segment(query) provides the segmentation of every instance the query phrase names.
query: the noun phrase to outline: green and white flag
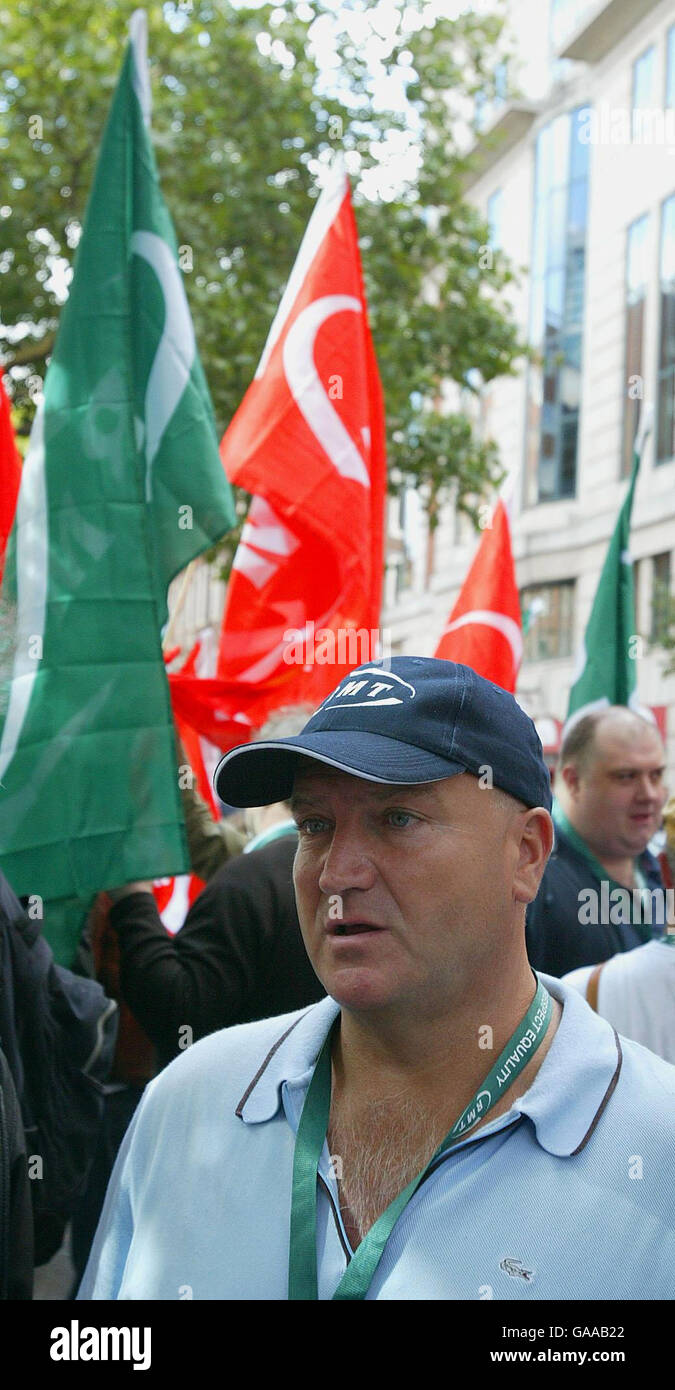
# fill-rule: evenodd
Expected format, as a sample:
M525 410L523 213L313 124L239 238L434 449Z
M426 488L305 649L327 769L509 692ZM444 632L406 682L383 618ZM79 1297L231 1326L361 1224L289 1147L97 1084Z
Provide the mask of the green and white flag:
M0 738L0 865L17 893L44 901L44 931L59 961L70 964L85 911L95 891L136 878L182 873L189 865L178 787L172 714L161 646L170 579L230 529L235 517L177 258L173 227L161 194L149 130L150 101L144 12L137 11L130 22L130 41L106 126L73 276L25 461L3 590L4 622L14 623L14 662Z
M629 537L634 490L645 441L650 428L649 412L645 411L635 449L633 468L628 489L611 539L577 662L569 697L566 730L582 716L610 705L625 705L640 710L637 694L634 590L632 559L629 548Z

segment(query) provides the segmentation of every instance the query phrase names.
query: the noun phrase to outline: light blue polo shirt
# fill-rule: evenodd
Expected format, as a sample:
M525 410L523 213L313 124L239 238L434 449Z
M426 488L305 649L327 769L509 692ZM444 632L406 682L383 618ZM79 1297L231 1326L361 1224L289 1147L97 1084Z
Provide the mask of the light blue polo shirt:
M576 991L549 976L541 978L564 1007L557 1034L532 1086L506 1113L443 1155L407 1206L390 1237L368 1293L370 1299L407 1300L671 1299L675 1294L675 1069L639 1045L619 1037ZM289 1218L295 1133L315 1059L339 1007L330 997L299 1013L223 1030L200 1041L172 1063L147 1089L118 1156L79 1299L284 1300L287 1296ZM337 1186L325 1145L320 1165L317 1253L320 1300L331 1299L351 1252L339 1211Z

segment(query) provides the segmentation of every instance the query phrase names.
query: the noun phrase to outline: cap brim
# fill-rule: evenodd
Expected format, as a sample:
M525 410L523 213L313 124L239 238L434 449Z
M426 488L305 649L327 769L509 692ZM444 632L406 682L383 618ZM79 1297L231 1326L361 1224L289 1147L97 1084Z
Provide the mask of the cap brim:
M222 801L237 807L259 806L289 799L300 759L309 758L365 780L386 784L417 784L442 780L467 771L466 767L458 762L443 759L415 746L378 734L341 730L304 734L281 741L262 741L242 745L229 751L219 763L214 776L214 787Z

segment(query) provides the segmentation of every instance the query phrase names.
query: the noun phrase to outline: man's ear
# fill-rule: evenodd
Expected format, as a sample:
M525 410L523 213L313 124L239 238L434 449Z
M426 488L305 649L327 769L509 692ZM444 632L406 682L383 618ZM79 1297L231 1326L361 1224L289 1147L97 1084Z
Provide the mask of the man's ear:
M557 776L561 777L567 791L574 799L577 795L580 783L580 776L578 767L571 762L558 769Z
M553 823L550 814L542 806L528 811L522 818L518 851L518 859L513 881L514 898L516 902L527 903L534 901L553 845Z

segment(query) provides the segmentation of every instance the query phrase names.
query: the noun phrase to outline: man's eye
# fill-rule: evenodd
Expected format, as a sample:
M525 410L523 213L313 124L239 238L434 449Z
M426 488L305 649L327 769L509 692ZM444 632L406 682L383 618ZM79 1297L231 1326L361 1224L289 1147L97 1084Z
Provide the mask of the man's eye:
M308 816L297 822L299 832L310 835L314 835L320 833L326 828L327 822L321 818L314 816Z
M404 811L395 809L387 812L387 817L390 823L396 828L405 828L416 819L412 814Z

